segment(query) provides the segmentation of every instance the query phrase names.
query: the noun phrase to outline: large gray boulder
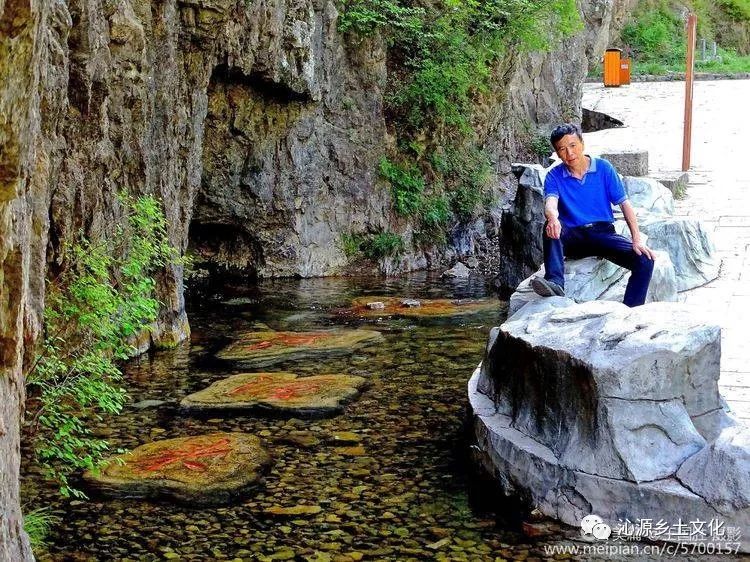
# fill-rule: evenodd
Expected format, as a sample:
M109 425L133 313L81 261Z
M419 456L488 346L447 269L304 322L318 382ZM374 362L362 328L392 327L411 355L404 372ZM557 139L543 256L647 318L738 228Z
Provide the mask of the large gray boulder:
M723 430L714 443L687 459L677 473L677 477L685 486L706 499L710 505L723 513L730 513L735 510L750 508L750 428L733 426Z
M648 236L648 245L655 250L662 250L668 253L674 266L677 282L677 290L681 292L701 286L718 277L720 265L720 260L714 256L714 246L706 227L698 220L682 217L657 217L649 216L641 220L640 230Z
M671 191L657 180L645 177L637 177L625 176L623 179L623 184L629 199L634 207L653 213L660 214L674 214L674 198Z
M579 260L565 260L565 295L577 302L596 300L622 301L630 274L628 270L607 260L592 257ZM675 272L668 254L657 250L654 271L645 302L677 301L677 288ZM535 274L524 280L510 297L508 314L511 316L527 303L545 298L534 293L530 282L534 275L543 277L545 272L543 265Z
M614 302L594 301L578 304L567 298L553 297L527 305L491 334L484 360L469 381L469 396L474 414L475 459L494 474L505 493L520 495L545 514L577 526L584 515L597 514L613 527L621 520L651 519L672 522L698 519L708 521L720 515L726 526L750 529L748 457L750 449L747 431L722 410L718 386L720 355L720 328L696 309L677 303L653 303L631 309Z

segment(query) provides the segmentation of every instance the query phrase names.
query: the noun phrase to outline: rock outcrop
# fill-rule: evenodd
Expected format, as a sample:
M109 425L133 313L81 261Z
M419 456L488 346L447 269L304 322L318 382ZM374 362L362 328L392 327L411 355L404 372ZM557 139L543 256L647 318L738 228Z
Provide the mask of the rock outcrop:
M718 518L728 526L746 529L750 527L750 475L747 471L750 431L723 411L718 386L720 355L720 328L694 309L673 303L654 303L631 309L619 303L598 301L576 304L567 298L553 297L528 305L491 333L485 358L469 382L469 395L474 414L477 460L494 473L506 493L520 495L545 514L577 527L584 516L595 513L614 528L619 520L645 518L675 522L687 518L707 521Z
M23 524L20 503L20 430L25 398L24 360L28 363L33 354L28 345L40 335L43 294L47 196L42 177L49 163L43 158L44 144L39 137L39 112L50 100L38 94L38 85L50 85L41 68L55 61L47 36L37 37L37 22L48 15L48 4L39 5L22 0L0 0L0 560L18 562L33 561L33 554Z

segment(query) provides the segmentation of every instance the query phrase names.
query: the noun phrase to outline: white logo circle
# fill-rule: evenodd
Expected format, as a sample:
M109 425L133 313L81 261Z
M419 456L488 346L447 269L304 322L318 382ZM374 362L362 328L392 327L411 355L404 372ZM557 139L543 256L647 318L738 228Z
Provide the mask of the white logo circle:
M595 525L604 523L603 519L597 515L591 514L584 517L581 521L581 531L583 535L591 535Z
M605 540L609 538L611 534L611 529L609 525L605 523L599 523L593 526L592 533L596 539Z

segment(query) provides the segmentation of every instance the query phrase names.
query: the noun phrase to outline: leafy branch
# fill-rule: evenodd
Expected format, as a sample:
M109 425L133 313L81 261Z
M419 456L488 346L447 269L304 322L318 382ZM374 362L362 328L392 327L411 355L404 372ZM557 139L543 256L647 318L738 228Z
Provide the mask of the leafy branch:
M28 387L30 422L36 456L47 477L57 481L63 496L85 497L83 493L70 485L69 476L78 469L96 469L109 449L107 441L93 436L90 426L106 416L120 413L127 397L118 363L132 356L137 351L133 344L138 335L149 328L157 316L159 303L155 296L154 273L167 265L181 260L167 238L167 224L158 201L150 196L136 198L121 196L120 200L126 220L109 238L91 241L82 234L63 250L64 269L56 276L48 280L44 315L44 338L26 379Z

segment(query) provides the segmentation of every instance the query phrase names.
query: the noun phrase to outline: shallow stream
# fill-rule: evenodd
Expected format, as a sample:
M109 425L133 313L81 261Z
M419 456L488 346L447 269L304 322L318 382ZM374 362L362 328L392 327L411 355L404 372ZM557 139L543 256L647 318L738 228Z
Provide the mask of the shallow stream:
M198 509L164 502L104 499L93 495L90 501L62 500L53 488L34 476L34 468L26 461L24 488L25 510L47 505L62 519L52 530L48 552L37 553L40 560L333 560L454 560L541 559L543 545L497 522L495 512L508 506L483 502L490 494L468 490L473 479L466 464L466 381L481 358L489 330L502 321L506 304L500 301L495 311L442 319L404 319L358 320L335 313L360 295L389 295L419 298L475 298L488 296L484 280L444 281L424 274L402 279L329 279L274 281L248 287L228 287L221 296L202 298L187 307L193 332L191 342L174 350L151 353L130 362L125 368L131 399L123 414L96 429L97 434L106 436L114 447L133 448L148 441L219 431L239 431L259 434L275 461L258 491L230 506ZM279 363L262 370L291 371L304 375L341 372L367 377L370 386L339 415L329 419L275 418L236 414L203 418L182 416L175 406L182 397L226 376L247 370L216 359L213 354L238 333L264 324L274 329L303 330L328 326L366 327L383 332L384 341L343 357ZM269 507L320 506L319 513L284 517L268 514ZM355 432L357 441L344 447L332 437L336 432Z

